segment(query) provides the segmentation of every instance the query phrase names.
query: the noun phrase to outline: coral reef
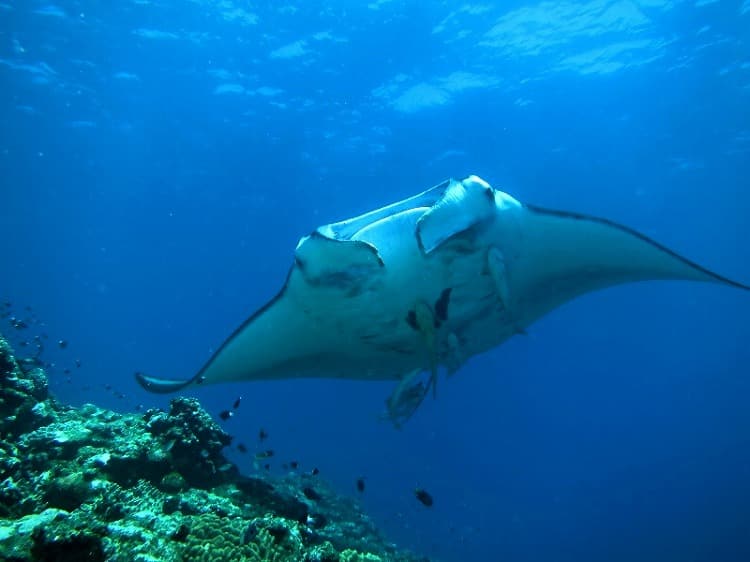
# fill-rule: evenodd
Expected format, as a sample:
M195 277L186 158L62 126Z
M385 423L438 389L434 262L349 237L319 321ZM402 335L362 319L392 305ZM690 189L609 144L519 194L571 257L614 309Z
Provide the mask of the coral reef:
M281 478L244 476L221 453L231 439L192 398L172 399L169 411L150 410L142 414L118 414L89 404L77 409L63 405L49 395L46 376L40 368L21 369L7 341L0 336L0 560L149 562L195 561L300 562L415 562L423 559L397 550L380 535L369 518L351 500L338 497L316 476L297 474Z

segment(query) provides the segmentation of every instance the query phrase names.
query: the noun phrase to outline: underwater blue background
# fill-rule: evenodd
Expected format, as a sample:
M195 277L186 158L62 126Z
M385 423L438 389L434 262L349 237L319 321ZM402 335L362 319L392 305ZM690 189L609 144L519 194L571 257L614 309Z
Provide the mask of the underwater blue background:
M18 348L34 334L48 334L43 358L51 362L52 391L67 404L90 402L123 411L167 405L170 397L149 395L134 384L133 371L178 378L191 376L233 329L281 288L298 239L320 224L341 220L414 194L452 176L475 173L525 202L603 216L635 228L719 273L750 282L750 1L440 2L413 1L245 2L238 0L132 0L128 2L0 1L0 294L31 327L23 331L1 326ZM282 463L297 459L305 471L314 467L341 492L358 498L392 541L439 560L750 560L750 294L720 286L663 282L624 286L585 296L556 311L500 348L470 361L399 431L377 419L394 383L318 380L224 385L192 391L215 416L242 395L242 405L224 427L251 450L229 456L250 473L254 449L273 447L272 473L283 474ZM412 495L417 485L434 495L435 507L425 509ZM359 475L367 480L362 496L354 488ZM266 443L257 443L261 426L270 433Z

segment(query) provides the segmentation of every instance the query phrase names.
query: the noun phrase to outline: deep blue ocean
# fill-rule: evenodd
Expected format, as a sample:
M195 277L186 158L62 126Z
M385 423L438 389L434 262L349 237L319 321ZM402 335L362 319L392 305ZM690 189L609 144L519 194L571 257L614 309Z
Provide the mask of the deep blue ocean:
M353 216L415 194L447 178L476 174L524 202L601 216L629 225L720 274L750 283L750 1L613 0L520 2L362 1L129 0L124 2L0 0L0 297L29 328L14 329L6 316L0 327L21 354L31 354L41 333L54 394L73 406L88 402L122 411L168 406L170 396L146 394L134 381L135 370L178 379L192 376L239 323L276 294L285 280L297 241L318 226ZM356 497L391 541L440 561L750 561L750 294L720 285L648 281L589 294L558 309L504 345L469 361L399 431L378 418L394 382L304 380L218 385L189 391L215 416L243 396L235 416L222 424L250 453L227 452L243 471L254 473L253 451L273 447L272 474L284 474L283 464L296 459L303 471L314 468L342 494ZM430 509L415 501L414 487L426 488L435 499ZM365 492L355 490L358 477L365 477Z

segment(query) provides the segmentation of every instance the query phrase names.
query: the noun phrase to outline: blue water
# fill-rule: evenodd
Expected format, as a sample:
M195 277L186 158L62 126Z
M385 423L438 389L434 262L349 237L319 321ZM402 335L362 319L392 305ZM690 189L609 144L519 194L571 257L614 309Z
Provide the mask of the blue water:
M446 178L476 173L523 201L602 216L630 225L714 270L748 283L750 271L750 2L610 1L477 3L376 0L369 2L277 2L136 0L128 2L1 0L0 22L0 294L20 317L37 318L27 331L1 327L17 344L44 331L52 389L64 403L92 402L122 411L167 405L169 397L145 394L133 381L134 370L178 378L191 376L233 329L281 288L298 239L320 224L343 219L414 194ZM469 361L400 432L377 419L394 384L320 380L224 385L192 391L214 415L242 395L242 405L225 427L252 451L228 453L248 473L255 447L274 448L273 473L283 474L281 463L297 459L307 471L314 466L343 494L358 496L354 481L366 477L361 503L393 542L444 561L481 560L750 561L750 295L726 287L661 282L625 286L586 296L552 313L503 347ZM425 487L436 499L430 510L414 500L414 487ZM255 437L262 426L270 435L262 446Z

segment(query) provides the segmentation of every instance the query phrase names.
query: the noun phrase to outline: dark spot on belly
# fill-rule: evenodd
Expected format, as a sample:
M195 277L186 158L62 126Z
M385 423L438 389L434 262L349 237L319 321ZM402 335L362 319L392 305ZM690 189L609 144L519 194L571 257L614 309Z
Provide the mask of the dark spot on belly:
M448 307L452 288L449 287L443 290L440 296L436 301L434 306L436 318L435 323L436 327L442 322L446 321L448 316Z
M417 322L415 310L411 309L413 310L409 310L406 316L406 321L409 325L410 327L416 331L420 330L419 329Z

